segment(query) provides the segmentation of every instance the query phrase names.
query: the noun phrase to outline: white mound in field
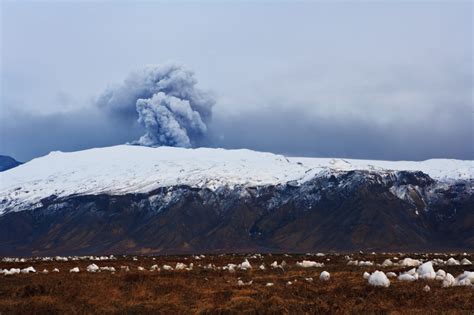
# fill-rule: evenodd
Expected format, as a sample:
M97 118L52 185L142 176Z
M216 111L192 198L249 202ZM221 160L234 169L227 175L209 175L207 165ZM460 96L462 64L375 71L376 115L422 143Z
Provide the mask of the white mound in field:
M380 271L376 271L370 275L368 279L368 283L373 286L388 287L390 286L390 281L387 277L384 272Z

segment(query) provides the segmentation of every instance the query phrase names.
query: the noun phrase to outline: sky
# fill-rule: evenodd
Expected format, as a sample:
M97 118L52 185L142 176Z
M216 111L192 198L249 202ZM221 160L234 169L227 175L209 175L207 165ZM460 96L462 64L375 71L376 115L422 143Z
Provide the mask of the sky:
M176 2L86 1L51 2L28 1L1 1L1 56L0 153L24 161L58 150L68 151L133 142L140 138L149 127L137 122L139 115L132 105L128 124L99 104L109 91L122 91L128 87L126 79L150 65L179 64L193 72L197 90L213 97L212 114L205 122L207 131L192 141L194 146L245 148L297 156L334 157L395 160L419 160L438 158L474 159L473 50L473 4L469 1L381 1L359 2L209 1ZM153 93L146 96L148 108L161 108L150 100Z

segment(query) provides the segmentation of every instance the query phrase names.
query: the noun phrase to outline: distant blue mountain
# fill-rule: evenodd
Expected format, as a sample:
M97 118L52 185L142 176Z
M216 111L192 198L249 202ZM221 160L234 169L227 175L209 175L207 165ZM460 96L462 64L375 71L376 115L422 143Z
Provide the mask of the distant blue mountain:
M22 163L17 161L11 157L2 155L0 155L0 172L10 169L22 164Z

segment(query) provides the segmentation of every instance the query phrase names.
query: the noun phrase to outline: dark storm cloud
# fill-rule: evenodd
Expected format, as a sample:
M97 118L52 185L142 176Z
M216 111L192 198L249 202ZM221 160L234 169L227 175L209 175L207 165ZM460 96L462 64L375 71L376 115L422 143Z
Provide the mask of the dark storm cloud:
M101 112L92 108L86 110L37 116L28 112L10 111L8 116L0 115L0 140L1 154L10 155L22 161L26 161L32 158L43 155L55 150L72 151L94 147L98 147L125 143L140 136L144 132L138 124L124 127L121 121L107 117Z
M10 111L9 115L0 115L1 153L23 160L55 150L71 151L93 147L134 142L145 134L146 141L138 141L139 144L152 145L205 146L231 148L247 148L293 155L399 160L420 160L432 158L474 159L474 128L471 90L472 74L467 70L452 65L447 73L434 69L426 71L417 67L373 72L362 81L360 77L345 76L333 69L325 76L331 79L321 80L308 79L308 89L300 87L302 80L275 80L269 93L262 88L249 102L254 106L230 107L217 105L211 112L214 100L196 88L194 74L179 67L158 75L147 71L129 76L122 85L107 90L87 109L44 115L23 111ZM61 99L69 99L68 95L62 95ZM268 95L277 95L271 100Z
M201 138L197 145L230 148L247 148L296 156L338 157L372 159L405 160L422 160L432 158L445 158L474 159L474 138L472 119L472 111L468 108L448 113L452 116L447 119L440 119L439 115L433 114L415 122L400 121L382 125L378 125L368 120L316 117L307 112L293 110L284 106L275 106L271 108L250 111L233 115L215 115L212 123L208 125L208 132L206 138ZM99 110L92 109L85 111L44 116L34 116L18 113L6 119L0 118L1 145L3 153L9 153L21 160L26 160L32 157L46 154L53 150L71 151L93 147L113 145L129 142L143 134L143 128L138 124L128 124L125 129L122 120L112 119ZM447 115L440 111L441 116ZM447 124L450 120L455 123Z
M214 121L209 127L210 138L206 139L208 145L229 148L248 148L285 154L294 156L337 157L369 159L404 160L421 160L433 158L447 158L474 159L474 137L471 112L459 112L453 120L457 125L445 125L434 115L414 123L409 123L402 121L381 125L365 120L315 117L307 113L294 111L283 107L276 107L268 111L264 110L257 110L229 117L214 117Z

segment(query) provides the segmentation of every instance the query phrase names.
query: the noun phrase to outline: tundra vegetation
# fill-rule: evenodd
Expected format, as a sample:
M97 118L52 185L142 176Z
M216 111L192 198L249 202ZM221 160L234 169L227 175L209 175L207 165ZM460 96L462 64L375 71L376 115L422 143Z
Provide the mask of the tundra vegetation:
M159 256L84 256L20 258L3 258L0 262L0 313L34 314L121 313L164 313L168 314L189 313L269 313L373 312L420 313L444 312L453 313L471 313L474 309L474 257L472 253L453 254L429 253L375 253L339 254L308 253L304 254L238 254Z

